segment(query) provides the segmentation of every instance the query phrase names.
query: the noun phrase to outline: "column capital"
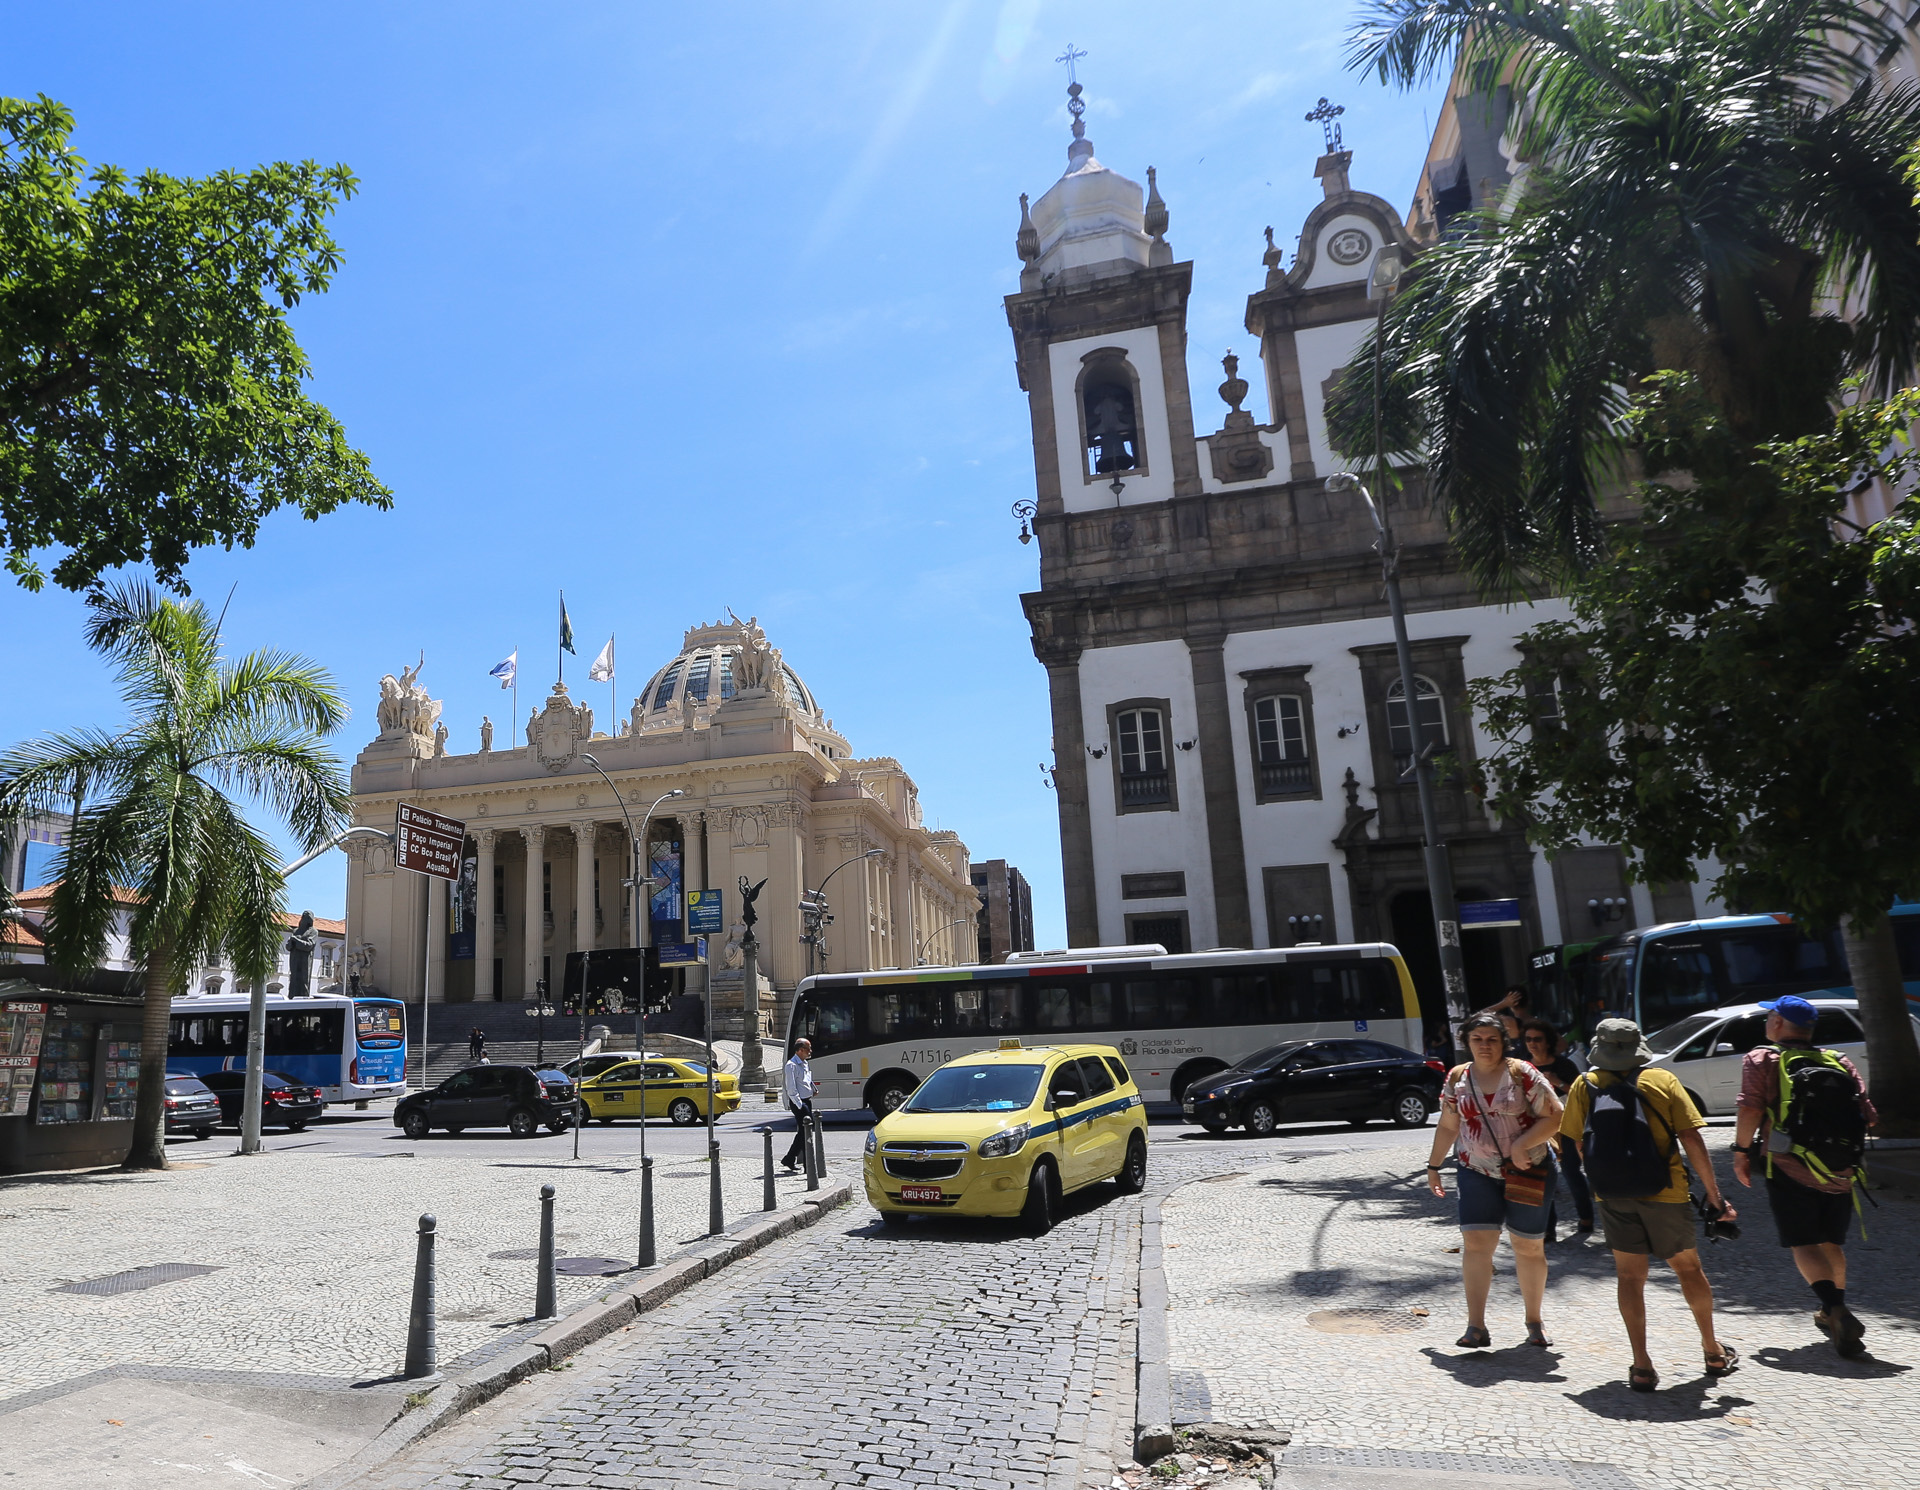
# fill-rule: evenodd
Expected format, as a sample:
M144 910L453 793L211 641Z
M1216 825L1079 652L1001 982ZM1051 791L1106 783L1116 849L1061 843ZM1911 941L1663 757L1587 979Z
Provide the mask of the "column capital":
M485 852L491 852L494 847L497 834L499 830L493 827L472 827L469 831L475 842L477 848Z
M536 849L542 847L548 828L548 824L541 823L522 825L519 830L529 847Z

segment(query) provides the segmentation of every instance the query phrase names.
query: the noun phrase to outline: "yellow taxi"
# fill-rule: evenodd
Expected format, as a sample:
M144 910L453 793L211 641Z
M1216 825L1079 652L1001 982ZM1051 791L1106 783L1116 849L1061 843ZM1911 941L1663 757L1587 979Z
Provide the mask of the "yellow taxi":
M668 1117L675 1125L689 1126L706 1120L709 1076L702 1062L650 1055L643 1061L637 1058L615 1065L581 1082L578 1089L590 1116L607 1125L618 1119L640 1119L644 1084L645 1118ZM715 1076L715 1115L736 1111L741 1102L737 1076L722 1073Z
M966 1055L937 1068L895 1111L878 1122L866 1140L863 1170L867 1197L887 1225L902 1226L913 1213L1021 1219L1030 1235L1042 1235L1058 1220L1062 1195L1111 1178L1124 1194L1141 1191L1146 1179L1147 1124L1142 1097L1117 1049L1107 1045L1025 1046L1010 1038L999 1049Z

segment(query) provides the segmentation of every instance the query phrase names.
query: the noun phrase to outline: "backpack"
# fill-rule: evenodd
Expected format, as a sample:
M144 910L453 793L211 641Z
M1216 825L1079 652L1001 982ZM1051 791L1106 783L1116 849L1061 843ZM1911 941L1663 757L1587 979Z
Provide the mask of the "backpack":
M1779 1097L1773 1117L1773 1133L1792 1140L1784 1150L1802 1161L1816 1178L1825 1181L1848 1169L1859 1169L1865 1158L1867 1125L1859 1100L1859 1083L1834 1051L1822 1049L1782 1049L1779 1053Z
M1586 1173L1596 1193L1609 1198L1643 1198L1667 1189L1672 1183L1673 1133L1663 1119L1660 1126L1667 1129L1664 1145L1656 1140L1650 1120L1658 1118L1637 1088L1637 1073L1619 1072L1614 1082L1603 1087L1587 1072L1578 1079L1587 1086L1589 1099L1583 1135L1583 1159Z

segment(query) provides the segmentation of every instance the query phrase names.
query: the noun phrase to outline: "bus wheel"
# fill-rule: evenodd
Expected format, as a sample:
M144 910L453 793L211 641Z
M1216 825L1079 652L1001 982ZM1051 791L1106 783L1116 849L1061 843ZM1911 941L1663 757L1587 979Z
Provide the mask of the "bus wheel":
M918 1084L910 1074L903 1072L889 1072L877 1077L868 1090L868 1106L878 1119L887 1117L900 1108L912 1094Z
M1050 1161L1043 1158L1036 1162L1030 1174L1026 1199L1021 1214L1022 1227L1028 1236L1038 1237L1046 1235L1053 1227L1058 1209L1059 1187L1054 1168Z
M668 1116L676 1126L692 1126L700 1121L699 1109L691 1099L682 1097L676 1099L669 1105Z
M427 1138L430 1132L430 1124L425 1114L418 1111L407 1113L402 1125L404 1133L409 1140L421 1141Z
M1188 1089L1195 1081L1219 1071L1226 1069L1226 1064L1216 1059L1197 1059L1186 1064L1177 1069L1169 1085L1169 1097L1175 1103L1182 1102Z

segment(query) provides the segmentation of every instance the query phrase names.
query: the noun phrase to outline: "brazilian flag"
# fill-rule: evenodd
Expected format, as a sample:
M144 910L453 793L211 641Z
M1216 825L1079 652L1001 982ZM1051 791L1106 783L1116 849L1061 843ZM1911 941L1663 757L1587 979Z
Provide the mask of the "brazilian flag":
M574 634L564 602L564 595L562 591L560 602L559 645L563 651L577 655L574 643Z

